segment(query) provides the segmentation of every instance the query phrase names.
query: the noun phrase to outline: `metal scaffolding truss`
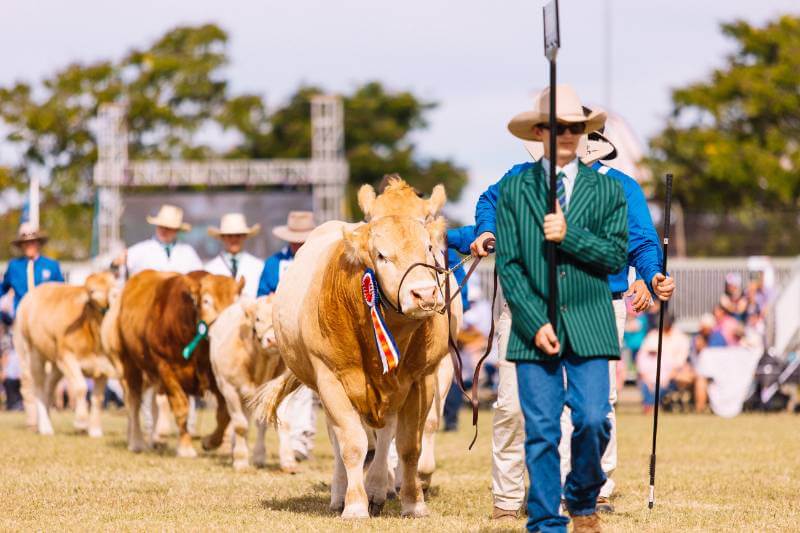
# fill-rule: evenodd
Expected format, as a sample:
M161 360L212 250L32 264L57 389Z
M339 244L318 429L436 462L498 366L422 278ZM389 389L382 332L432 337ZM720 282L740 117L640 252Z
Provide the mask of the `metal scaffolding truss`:
M94 169L94 182L98 190L98 253L102 255L111 253L121 247L120 223L123 207L120 188L205 186L213 187L250 186L310 186L312 190L313 208L318 222L342 218L345 186L349 175L349 169L344 154L344 137L343 106L339 96L322 95L311 98L312 154L311 159L241 160L212 160L199 162L148 160L128 161L128 137L124 107L118 104L104 104L99 111L98 161Z

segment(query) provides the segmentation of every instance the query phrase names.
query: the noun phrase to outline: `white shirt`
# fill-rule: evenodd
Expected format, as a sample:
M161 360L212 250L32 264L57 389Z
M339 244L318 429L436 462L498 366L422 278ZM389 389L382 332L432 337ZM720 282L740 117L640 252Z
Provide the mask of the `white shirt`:
M127 263L128 275L132 276L146 269L184 274L197 270L203 270L203 264L196 252L190 245L182 243L175 243L168 258L164 245L154 237L131 246L127 252Z
M578 159L577 157L563 167L556 166L556 174L563 171L564 175L562 179L565 189L566 204L568 207L575 184L579 170ZM546 157L541 159L544 172L544 177L549 180L549 175L550 163Z
M246 252L240 252L237 256L237 278L244 277L245 281L245 286L241 294L255 298L257 294L258 287L264 263L264 261ZM211 274L227 276L232 276L231 265L231 254L224 252L218 255L213 259L206 263L204 269Z

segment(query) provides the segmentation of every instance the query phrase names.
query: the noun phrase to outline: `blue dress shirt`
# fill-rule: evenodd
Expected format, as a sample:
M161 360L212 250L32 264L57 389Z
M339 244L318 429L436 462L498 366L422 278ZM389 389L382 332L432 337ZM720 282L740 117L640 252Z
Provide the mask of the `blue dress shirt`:
M281 273L294 259L294 255L288 245L266 259L261 275L257 292L258 297L274 293L277 289Z
M29 259L25 257L18 257L10 260L0 290L0 296L5 295L9 290L14 289L14 309L16 309L20 301L29 290L27 276L27 271ZM58 261L44 256L39 256L34 262L34 285L37 286L43 283L50 282L65 282Z

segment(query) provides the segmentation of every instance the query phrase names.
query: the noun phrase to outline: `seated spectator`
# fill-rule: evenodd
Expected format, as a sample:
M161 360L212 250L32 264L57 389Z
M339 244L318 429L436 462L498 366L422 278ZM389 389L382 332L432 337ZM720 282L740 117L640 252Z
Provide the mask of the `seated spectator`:
M726 276L724 293L720 298L719 305L725 313L739 321L743 322L746 318L748 305L748 300L745 296L742 287L742 279L740 274L736 273L730 273Z
M661 387L660 394L661 398L669 390L676 390L680 386L684 386L693 380L691 368L688 362L691 341L687 335L674 326L674 317L667 315L664 319L664 327L662 343L662 356L660 382ZM652 410L656 400L655 395L655 390L657 367L658 329L653 329L648 333L643 342L637 358L637 372L643 397L643 404L644 412L648 413Z

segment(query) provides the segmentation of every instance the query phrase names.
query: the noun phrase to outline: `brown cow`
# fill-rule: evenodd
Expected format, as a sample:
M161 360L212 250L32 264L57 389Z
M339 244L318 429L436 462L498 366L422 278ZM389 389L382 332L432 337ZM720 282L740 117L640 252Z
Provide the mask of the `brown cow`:
M369 188L359 194L360 205L370 221L366 224L325 223L312 233L287 271L276 295L273 322L282 358L291 371L262 387L255 400L263 415L275 419L278 402L302 382L317 391L325 409L336 460L331 493L331 508L342 511L343 518L359 518L380 513L388 488L388 449L394 434L402 467L401 511L404 516L423 516L428 514L417 472L422 433L434 393L437 365L448 352L448 331L457 329L461 313L460 300L453 301L455 320L450 325L445 315L439 313L445 304L441 288L432 270L421 268L412 269L401 286L400 280L413 262L432 264L443 252L444 219L435 217L445 200L444 190L437 186L430 200L420 199L406 183L394 179L378 199ZM398 368L384 375L375 343L369 311L362 297L361 280L366 268L373 269L390 305L383 307L386 323L396 341L401 357ZM365 425L376 429L375 456L364 479L363 467L368 441ZM381 198L393 198L389 212L377 213L373 208L381 205Z
M124 370L128 408L128 446L131 451L138 452L145 448L139 420L144 376L164 390L167 396L180 433L177 454L180 458L197 456L187 429L188 394L200 395L206 390L211 390L217 398L217 429L203 440L203 449L212 449L219 446L230 418L211 371L207 339L202 340L187 360L181 352L195 337L197 326L201 320L210 326L220 313L237 299L244 285L243 277L238 283L230 277L214 275L199 271L184 275L146 270L132 277L123 289L117 323L119 332L119 354Z
M48 411L53 387L62 374L66 377L70 393L75 405L75 428L88 431L91 437L102 437L100 414L107 379L118 374L102 350L99 331L104 312L108 309L110 292L115 284L115 278L110 272L90 274L82 287L56 283L46 283L36 287L23 297L18 309L14 327L14 341L20 360L26 408L36 421L38 433L49 435L54 434ZM88 387L85 377L95 379L90 410L86 398ZM51 376L46 375L44 364L49 361L52 365Z

